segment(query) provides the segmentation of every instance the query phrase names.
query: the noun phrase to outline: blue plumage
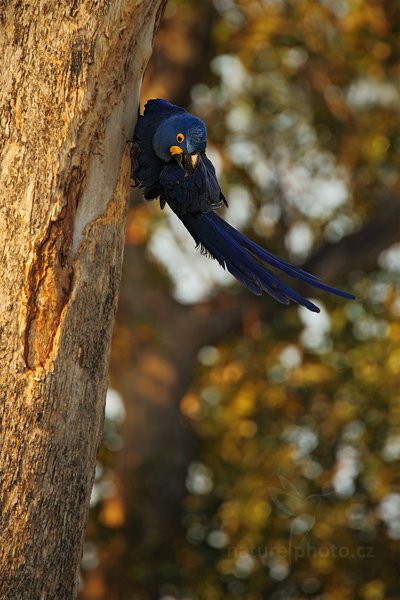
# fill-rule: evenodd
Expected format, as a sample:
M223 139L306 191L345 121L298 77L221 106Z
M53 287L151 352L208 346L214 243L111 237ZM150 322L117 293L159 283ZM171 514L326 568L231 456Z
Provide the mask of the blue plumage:
M161 208L167 203L180 219L201 249L215 259L253 293L260 295L265 291L284 305L292 301L314 312L319 312L318 307L280 280L270 267L277 269L316 288L347 298L355 298L351 294L326 285L313 275L293 266L263 249L227 223L214 211L226 202L218 183L214 167L205 154L207 135L204 123L183 109L161 99L147 101L143 116L139 116L134 138L139 150L137 160L133 170L133 177L142 188L146 199L160 198Z

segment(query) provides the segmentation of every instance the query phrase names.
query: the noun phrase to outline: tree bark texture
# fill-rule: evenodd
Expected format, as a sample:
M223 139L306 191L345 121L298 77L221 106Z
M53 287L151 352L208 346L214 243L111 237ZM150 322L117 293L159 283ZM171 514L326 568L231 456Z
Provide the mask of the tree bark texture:
M1 475L0 488L1 515L0 536L0 599L5 600L74 599L97 450L101 440L111 334L120 282L126 209L130 183L130 158L127 140L131 139L136 118L141 80L151 51L153 37L166 0L79 1L21 2L11 0L0 3L0 240L0 413L1 417L0 462Z

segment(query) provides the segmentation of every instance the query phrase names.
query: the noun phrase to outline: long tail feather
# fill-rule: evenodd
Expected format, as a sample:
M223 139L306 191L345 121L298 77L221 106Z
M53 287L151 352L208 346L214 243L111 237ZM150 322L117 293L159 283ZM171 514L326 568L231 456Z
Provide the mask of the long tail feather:
M354 299L353 295L325 284L320 279L305 271L295 267L268 252L235 229L220 217L217 213L211 211L207 213L187 214L180 217L183 223L201 249L215 259L254 294L260 295L265 291L283 304L287 304L291 301L303 306L314 312L319 312L319 308L279 279L268 267L276 268L293 278L299 279L316 288L345 298Z

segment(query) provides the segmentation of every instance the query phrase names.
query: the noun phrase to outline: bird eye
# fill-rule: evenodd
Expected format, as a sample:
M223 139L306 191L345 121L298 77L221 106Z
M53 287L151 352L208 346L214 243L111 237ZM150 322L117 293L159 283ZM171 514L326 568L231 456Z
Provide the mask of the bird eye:
M182 143L184 141L185 137L183 133L178 133L176 137L176 140L180 143Z

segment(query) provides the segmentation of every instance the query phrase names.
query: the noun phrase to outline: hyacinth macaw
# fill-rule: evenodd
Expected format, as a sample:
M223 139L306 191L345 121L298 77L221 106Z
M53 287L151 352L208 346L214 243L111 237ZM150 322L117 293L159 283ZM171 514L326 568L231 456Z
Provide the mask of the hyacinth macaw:
M280 270L292 278L299 279L316 288L353 300L354 295L326 285L313 275L293 266L265 250L231 226L215 212L226 201L218 183L214 167L205 154L207 139L206 125L186 110L161 99L154 99L147 102L143 115L139 115L134 137L136 145L136 160L133 169L133 178L142 189L146 200L159 198L162 209L167 203L182 222L202 251L215 259L254 294L260 295L265 291L283 304L288 304L292 301L314 312L319 312L319 308L279 279L270 267Z

